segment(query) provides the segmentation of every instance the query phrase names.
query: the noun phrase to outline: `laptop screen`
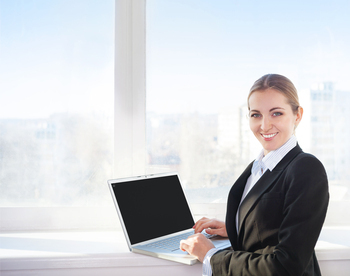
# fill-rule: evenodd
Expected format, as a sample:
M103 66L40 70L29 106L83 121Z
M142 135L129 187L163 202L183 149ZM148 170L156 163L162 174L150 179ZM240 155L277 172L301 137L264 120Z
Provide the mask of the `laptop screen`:
M131 244L135 244L141 242L191 228L194 224L194 221L177 175L168 175L168 176L144 178L124 182L112 183L112 188L130 240Z

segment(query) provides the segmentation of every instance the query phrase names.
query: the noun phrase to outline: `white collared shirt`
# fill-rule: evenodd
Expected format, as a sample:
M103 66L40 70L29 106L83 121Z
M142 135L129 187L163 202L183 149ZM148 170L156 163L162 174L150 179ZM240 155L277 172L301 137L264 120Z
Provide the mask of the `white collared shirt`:
M263 149L254 162L251 170L251 174L247 180L242 196L240 204L241 205L242 202L246 196L254 186L263 174L268 170L272 171L281 160L285 157L287 153L291 150L297 145L297 140L293 134L290 139L286 143L276 150L269 152L265 157ZM202 274L206 276L212 276L212 270L210 264L210 260L213 255L219 250L214 248L207 252L203 262ZM236 224L237 234L239 231L238 227L239 220L239 207L236 216Z
M271 171L275 168L278 163L282 160L285 155L297 145L297 139L293 134L290 139L286 143L276 150L269 152L265 157L263 149L254 162L251 170L251 174L248 179L243 192L240 204L241 205L242 202L246 196L258 181L262 175L266 172L267 169ZM240 206L239 207L236 216L236 224L237 234L239 231L239 212Z

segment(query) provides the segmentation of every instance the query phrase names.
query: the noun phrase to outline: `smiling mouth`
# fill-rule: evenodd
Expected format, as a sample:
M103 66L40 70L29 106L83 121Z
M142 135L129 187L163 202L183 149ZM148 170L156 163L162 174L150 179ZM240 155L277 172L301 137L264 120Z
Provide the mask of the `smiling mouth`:
M276 133L272 133L274 134L261 134L263 138L268 139L272 138L278 134Z

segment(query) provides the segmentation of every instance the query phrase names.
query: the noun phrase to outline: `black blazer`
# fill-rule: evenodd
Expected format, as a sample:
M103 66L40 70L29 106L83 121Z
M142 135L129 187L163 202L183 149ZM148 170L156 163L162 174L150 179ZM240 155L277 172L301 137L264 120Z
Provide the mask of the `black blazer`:
M314 249L325 218L329 199L327 175L324 168L320 161L312 155L304 153L298 144L279 162L272 172L267 170L247 195L243 201L239 210L239 234L236 230L236 214L246 182L251 173L252 162L246 169L232 187L228 198L226 220L226 228L233 250L227 250L219 251L211 257L211 264L213 271L213 275L260 275L264 276L273 275L290 275L295 276L304 275L321 275Z

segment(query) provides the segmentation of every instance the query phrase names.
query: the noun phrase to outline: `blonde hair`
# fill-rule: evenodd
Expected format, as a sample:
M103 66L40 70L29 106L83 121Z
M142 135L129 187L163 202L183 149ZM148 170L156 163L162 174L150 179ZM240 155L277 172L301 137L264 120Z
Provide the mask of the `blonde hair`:
M282 93L287 99L289 104L290 104L294 114L298 114L299 104L299 100L298 96L297 91L293 83L287 78L281 75L275 74L268 74L263 76L257 80L255 82L251 88L247 99L248 103L248 109L250 109L249 103L249 99L252 94L257 91L264 91L268 89L273 89L278 91Z

